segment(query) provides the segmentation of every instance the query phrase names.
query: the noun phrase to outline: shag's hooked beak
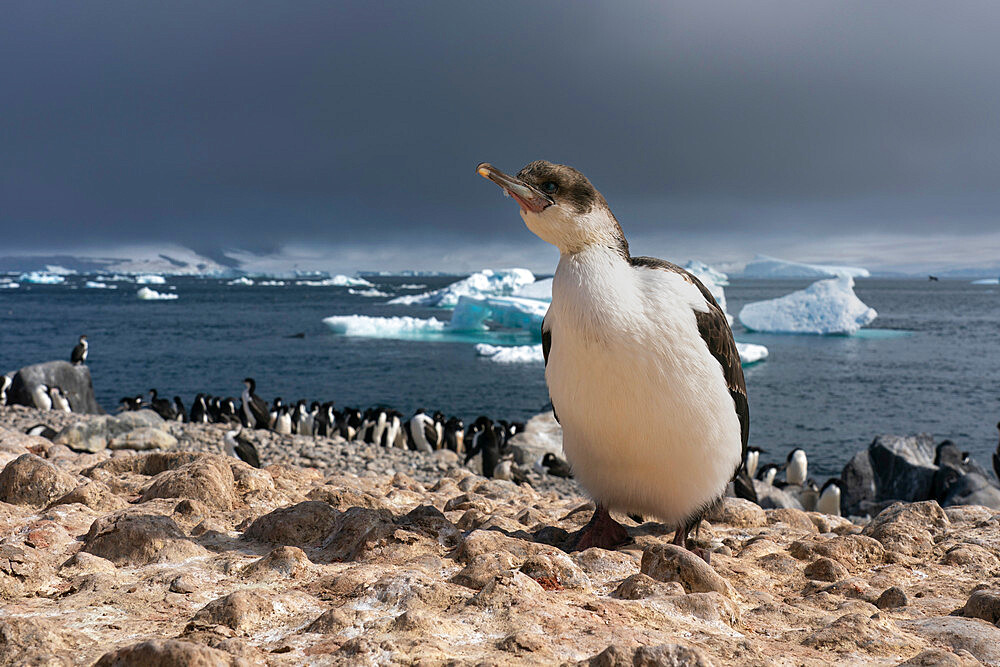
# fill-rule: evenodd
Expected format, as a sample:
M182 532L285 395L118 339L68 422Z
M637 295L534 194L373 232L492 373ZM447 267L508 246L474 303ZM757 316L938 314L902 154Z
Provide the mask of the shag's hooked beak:
M477 168L478 174L494 182L517 201L523 211L530 211L534 213L540 213L555 203L553 199L530 185L514 177L508 175L488 163L480 163Z

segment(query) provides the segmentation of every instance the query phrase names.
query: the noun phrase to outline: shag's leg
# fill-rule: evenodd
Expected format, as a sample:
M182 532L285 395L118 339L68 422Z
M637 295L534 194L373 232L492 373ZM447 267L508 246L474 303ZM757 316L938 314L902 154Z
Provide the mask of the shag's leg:
M705 560L705 562L710 564L710 552L700 547L693 547L690 545L689 534L692 529L700 528L700 517L680 526L676 530L672 543L688 550Z
M591 520L584 528L580 534L574 550L582 551L591 547L597 547L610 550L629 541L629 536L625 528L611 517L606 508L598 504Z

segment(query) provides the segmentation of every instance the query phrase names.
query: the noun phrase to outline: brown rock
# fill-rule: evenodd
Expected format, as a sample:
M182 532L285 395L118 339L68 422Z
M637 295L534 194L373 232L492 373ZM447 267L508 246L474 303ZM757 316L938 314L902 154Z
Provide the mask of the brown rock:
M519 572L505 572L498 575L473 597L469 602L475 606L493 609L506 609L513 605L523 604L537 604L539 600L544 594L544 589L539 583Z
M69 667L74 664L71 651L60 631L58 624L38 618L0 617L0 664L22 666Z
M868 569L872 565L884 563L885 550L881 543L871 537L860 535L845 535L828 539L818 536L795 541L791 545L788 551L792 556L801 560L809 560L818 557L824 557L834 560L852 571Z
M865 614L850 613L840 617L827 626L807 637L803 644L813 648L837 651L854 651L859 649L876 654L897 654L911 645L889 623L874 620Z
M732 600L716 592L708 592L706 593L693 593L669 597L665 601L681 613L690 615L709 622L722 622L733 627L739 627L741 616L739 608Z
M305 554L300 548L292 546L282 546L273 550L265 556L247 566L242 573L244 577L254 580L259 580L273 578L296 578L301 576L310 568L310 562Z
M142 495L141 501L145 502L154 498L187 498L199 500L210 506L225 510L232 509L235 503L234 487L235 483L229 463L220 457L204 457L181 466L158 474Z
M72 490L77 485L74 477L60 470L44 459L29 453L20 456L6 465L0 473L0 501L18 505L23 505L38 508L48 505L52 500L61 496Z
M802 510L793 508L781 508L765 510L768 524L782 523L795 530L811 533L817 532L816 527L806 512Z
M242 634L247 634L257 628L265 620L277 613L271 595L263 591L243 589L212 601L195 614L185 632L201 628L209 628L220 625Z
M107 559L118 565L140 565L183 560L193 557L207 555L207 550L187 538L170 518L162 515L138 514L125 510L94 520L85 539L85 551Z
M933 648L923 651L896 667L978 667L982 664L964 649L954 653L938 648Z
M275 544L302 546L315 543L334 532L339 513L325 502L315 501L306 501L287 507L279 508L255 520L244 533L243 539Z
M173 578L168 589L172 592L180 594L188 594L196 591L197 587L192 578L184 575Z
M766 526L768 514L758 505L746 499L729 497L725 497L722 501L713 508L704 518L713 523L721 523L742 528Z
M509 572L518 567L518 563L512 555L506 552L496 552L492 553L477 554L465 567L451 578L451 582L478 591L502 572Z
M883 510L864 528L863 534L872 537L882 543L887 550L894 551L907 556L922 557L930 554L934 545L933 536L944 530L949 524L948 517L935 500L912 503L896 503Z
M520 571L535 580L541 583L545 581L563 588L588 590L591 586L589 578L582 571L566 554L559 552L551 552L549 553L540 553L529 557L520 567Z
M969 618L978 618L994 624L1000 627L1000 591L994 590L979 590L972 593L963 608L957 611L956 614Z
M160 428L148 427L140 427L114 437L107 444L108 449L115 450L127 449L134 450L170 450L177 446L177 439Z
M588 660L581 661L578 665L586 665L590 667L649 667L666 666L689 667L710 667L714 664L701 649L675 644L666 644L657 646L644 646L628 649L614 645L610 646L599 654Z
M78 486L68 493L53 501L49 506L54 506L75 503L80 503L92 509L102 512L112 512L128 506L126 500L113 493L107 485L100 481L91 479Z
M838 562L826 557L822 557L807 565L804 571L805 576L813 580L830 582L834 582L848 576L848 572L846 568Z
M20 546L8 543L0 543L0 599L7 599L27 595L37 591L51 573L53 568L49 562L43 558L44 552L26 545Z
M991 575L1000 568L1000 559L989 550L980 545L965 543L961 543L947 549L941 563L968 568L973 568L985 574Z
M880 595L875 604L879 609L893 609L907 606L908 600L905 592L901 587L895 586L888 588Z
M974 619L944 616L945 617L934 617L898 622L902 627L938 645L946 645L957 651L961 649L967 651L978 660L986 664L1000 664L1000 629L980 619Z
M340 632L344 629L353 626L356 615L356 611L338 608L334 608L326 611L314 621L306 628L306 632L322 634L335 634Z
M615 581L638 573L638 563L632 555L616 551L611 551L594 547L581 552L576 552L570 555L592 581Z
M332 532L322 544L322 548L329 558L340 561L354 560L363 555L368 549L386 540L397 531L391 513L385 510L374 510L366 508L352 507L338 516Z
M718 592L728 597L734 595L730 585L706 562L688 550L672 544L650 546L643 554L640 569L642 573L664 582L675 581L680 582L687 592Z
M94 667L232 667L242 664L233 656L226 652L203 645L175 639L154 639L123 648L104 654Z
M661 582L654 579L645 574L640 573L627 577L613 592L614 596L622 599L633 600L655 597L662 597L685 594L683 585L676 581L666 582Z

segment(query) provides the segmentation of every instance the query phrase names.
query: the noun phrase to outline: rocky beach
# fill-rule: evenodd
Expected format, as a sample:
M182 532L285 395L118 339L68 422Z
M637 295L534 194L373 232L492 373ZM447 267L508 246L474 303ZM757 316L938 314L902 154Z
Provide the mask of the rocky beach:
M1000 664L1000 513L980 505L939 506L935 501L891 504L866 522L788 508L768 509L732 497L702 523L696 543L711 552L711 564L671 545L670 527L621 518L634 542L614 551L566 552L594 507L574 482L532 473L529 486L482 478L447 451L425 454L326 438L252 432L264 467L259 470L223 453L223 426L168 423L147 410L118 416L82 415L9 406L0 408L0 597L0 665L208 665L393 664L794 665L863 664L953 665ZM41 421L61 432L52 441L23 432Z

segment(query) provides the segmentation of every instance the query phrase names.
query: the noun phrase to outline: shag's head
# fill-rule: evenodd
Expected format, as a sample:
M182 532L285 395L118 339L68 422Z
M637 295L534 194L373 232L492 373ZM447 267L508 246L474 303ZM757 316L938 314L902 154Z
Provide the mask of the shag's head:
M621 229L602 195L581 172L569 166L539 160L527 164L514 178L485 162L476 167L479 174L495 183L518 202L522 218L529 229L542 239L558 247L563 254L571 254L597 246L608 247L628 257L628 247Z

